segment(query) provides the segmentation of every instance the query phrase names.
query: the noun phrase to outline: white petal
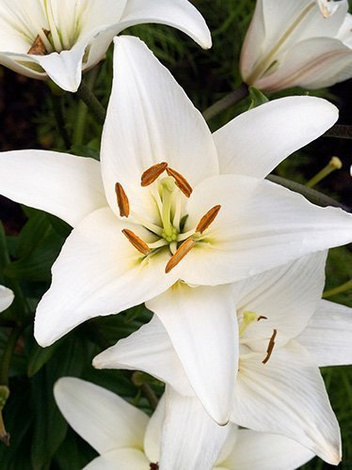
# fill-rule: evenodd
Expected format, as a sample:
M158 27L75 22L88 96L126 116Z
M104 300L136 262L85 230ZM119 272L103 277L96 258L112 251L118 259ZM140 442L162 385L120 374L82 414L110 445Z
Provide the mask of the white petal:
M13 291L1 285L0 286L0 312L1 312L5 310L10 306L13 301L14 297Z
M183 0L129 0L121 18L120 29L121 30L133 25L143 23L160 23L169 25L179 29L191 37L202 47L206 49L211 47L211 39L210 32L203 18L196 8L188 1Z
M0 180L1 194L20 203L54 214L73 226L77 225L85 216L99 208L107 205L101 179L99 163L91 158L78 157L67 154L49 151L31 150L4 152L0 154Z
M83 470L147 470L149 467L149 462L142 451L135 449L128 448L124 448L104 453L102 456L98 457L86 466L85 466Z
M277 434L261 433L243 429L238 431L236 443L230 456L226 459L218 464L229 470L294 470L303 465L314 457L315 454L295 441Z
M159 462L160 458L160 452L162 437L163 427L166 411L166 394L164 393L161 397L156 408L153 413L149 420L145 434L144 439L144 445L145 453L148 459L152 462Z
M64 377L57 381L54 388L55 398L61 412L76 432L101 454L109 451L126 447L131 447L137 449L142 449L144 435L148 420L147 416L141 411L110 391L91 383L72 377Z
M123 228L131 228L128 223L119 221L108 207L90 214L75 228L66 241L60 254L52 269L53 279L51 286L38 305L35 322L35 339L43 346L48 346L76 326L86 320L101 315L109 315L139 304L164 291L177 280L173 277L165 276L164 268L170 255L161 253L150 258L146 258L134 248L121 232Z
M214 288L194 288L178 283L163 294L148 302L147 307L157 314L167 331L174 348L181 362L192 387L205 408L215 421L221 424L227 423L229 416L232 397L232 389L237 369L238 351L238 338L237 321L234 303L228 286L221 286Z
M231 429L231 424L224 426L220 426L214 422L206 412L200 403L197 398L183 397L167 387L166 392L166 402L165 406L166 414L163 425L162 442L160 462L160 467L170 470L185 470L194 469L211 470Z
M216 152L211 134L204 120L166 68L162 66L142 42L135 38L125 36L115 39L114 66L114 82L103 133L101 155L104 183L107 196L112 208L116 210L116 197L114 189L117 181L121 183L130 199L132 209L136 207L143 207L146 188L141 188L140 179L143 172L154 164L167 161L171 167L182 174L192 186L207 176L218 173L218 164Z
M196 226L201 217L216 204L221 204L221 209L216 218L204 234L207 243L198 243L172 271L189 284L213 285L224 283L233 282L284 264L307 254L352 242L352 216L340 209L329 207L323 208L313 205L302 196L268 181L243 176L221 175L206 180L195 188L186 208L189 215L185 226L185 230Z
M254 356L241 359L235 390L235 398L231 420L240 425L257 431L281 434L293 439L305 446L330 464L337 465L341 460L340 436L338 423L329 403L324 384L319 372L318 367L314 365L308 352L302 347L293 341L284 348L274 349L268 362L263 364L260 357Z
M115 345L104 351L94 358L93 363L94 367L101 369L106 368L116 369L141 370L172 386L179 393L185 395L193 395L194 393L190 386L182 365L173 347L167 332L158 317L154 315L153 319L147 324L126 338L119 340Z
M322 300L310 322L306 328L297 339L312 355L316 359L318 366L341 365L347 365L352 364L352 308L351 308L331 302Z
M325 100L313 97L286 97L269 102L240 115L214 133L214 139L218 151L220 170L221 174L227 173L247 175L260 178L264 177L289 155L298 149L302 147L322 134L334 124L338 117L338 112L337 108Z
M302 258L296 261L249 278L233 285L234 293L237 299L236 303L237 313L242 314L246 311L254 312L259 316L263 316L267 319L259 322L254 326L248 329L248 336L263 337L270 337L273 329L277 329L281 333L277 339L278 343L283 340L293 338L303 331L314 314L321 297L325 282L325 265L327 252L319 252Z

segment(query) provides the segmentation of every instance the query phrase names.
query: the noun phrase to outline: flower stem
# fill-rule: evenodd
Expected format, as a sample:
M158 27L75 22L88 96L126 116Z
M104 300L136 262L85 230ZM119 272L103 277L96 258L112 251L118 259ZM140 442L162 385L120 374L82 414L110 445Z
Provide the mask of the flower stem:
M19 337L22 332L23 327L15 327L11 332L5 347L4 350L0 365L0 385L8 386L8 380L10 364L17 342Z
M234 105L240 101L244 98L248 96L248 87L244 82L238 88L234 90L218 101L209 107L203 112L203 116L206 121L208 121L223 111Z
M351 212L351 208L342 204L331 198L313 189L307 187L299 183L274 175L269 175L266 179L273 182L285 187L291 190L301 194L306 197L309 201L322 207L330 206L335 207L341 208L347 212Z
M323 293L323 298L326 298L331 297L344 292L348 290L352 289L352 280L350 280L339 286L328 290Z
M98 122L103 125L105 120L106 112L105 108L101 104L100 102L93 93L87 84L82 80L80 86L77 91L78 96L94 114Z
M68 150L71 148L71 140L66 128L65 121L63 114L63 105L62 101L63 97L59 96L51 95L52 107L57 126L60 135L64 143L65 148Z
M324 137L333 137L347 139L352 139L352 126L348 125L342 125L339 124L335 125L324 134Z
M331 158L331 159L327 165L305 184L306 188L312 188L315 186L326 177L331 173L336 170L342 168L342 163L340 159L335 156Z

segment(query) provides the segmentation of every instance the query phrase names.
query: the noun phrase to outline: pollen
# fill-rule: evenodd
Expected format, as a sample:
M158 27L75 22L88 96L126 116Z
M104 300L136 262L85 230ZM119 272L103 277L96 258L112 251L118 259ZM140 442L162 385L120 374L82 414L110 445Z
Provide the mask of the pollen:
M269 342L266 353L268 353L262 362L264 364L266 364L269 360L273 351L275 344L275 339L277 334L277 330L275 329L273 329L273 333L269 341Z
M119 208L120 216L123 217L128 217L130 212L130 210L129 201L125 192L121 184L117 182L115 185L115 191L117 199L117 203Z
M166 170L168 175L174 178L175 182L177 186L187 198L192 194L193 189L185 178L184 176L183 176L175 170L167 166Z
M196 243L192 238L188 238L180 245L174 254L170 259L167 264L165 268L165 272L168 273L176 266L177 266L182 259L186 256L195 245Z
M123 229L122 232L133 246L140 252L145 255L149 253L151 251L148 245L132 231L128 229Z
M38 55L46 55L47 51L43 42L39 34L38 34L35 39L33 43L27 52L27 54ZM50 31L43 29L44 34L47 36L50 34Z
M144 187L149 185L153 183L167 168L168 164L166 162L162 162L152 166L143 172L141 178L141 186Z
M211 224L215 219L221 208L221 205L216 205L205 214L200 220L196 228L196 232L200 233L202 234Z

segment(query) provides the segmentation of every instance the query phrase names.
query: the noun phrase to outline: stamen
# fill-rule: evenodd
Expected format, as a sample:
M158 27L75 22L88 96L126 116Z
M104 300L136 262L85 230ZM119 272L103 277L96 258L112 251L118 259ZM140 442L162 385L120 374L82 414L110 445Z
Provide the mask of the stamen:
M267 320L267 317L266 316L262 316L262 315L258 317L257 319L258 323L260 320Z
M187 254L195 245L197 243L191 238L189 238L183 242L176 251L174 255L171 257L166 266L165 271L167 273L169 273Z
M191 194L193 190L189 183L187 181L181 174L169 167L167 167L166 170L169 176L172 176L175 180L175 182L178 187L186 197L190 197Z
M128 229L123 229L122 232L134 247L140 252L145 255L149 253L151 251L148 245L132 231Z
M277 334L277 330L275 329L273 329L273 333L269 341L268 347L266 352L268 353L262 362L264 364L266 364L269 360L273 351L275 344L275 339Z
M141 186L144 187L149 185L153 183L167 168L168 164L166 162L162 162L157 164L156 164L144 171L141 177Z
M198 232L202 234L211 224L215 219L221 208L221 205L216 205L205 214L200 220L196 228L196 232Z
M117 182L115 185L115 191L117 199L117 203L119 208L121 218L122 217L128 217L130 212L130 210L129 201L125 192L121 184Z
M32 45L27 52L27 54L38 55L45 55L48 53L45 46L43 41L39 34L38 34L35 39ZM43 32L47 38L50 33L51 32L43 28Z

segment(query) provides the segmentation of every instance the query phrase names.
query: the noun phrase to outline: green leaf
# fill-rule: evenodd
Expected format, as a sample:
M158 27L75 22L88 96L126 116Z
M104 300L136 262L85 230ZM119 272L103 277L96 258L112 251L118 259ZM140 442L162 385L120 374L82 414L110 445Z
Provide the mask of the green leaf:
M18 238L17 253L17 258L24 258L29 256L37 246L41 244L42 240L44 239L48 232L50 225L46 214L40 211L33 211L33 209L30 213L29 219L22 230Z

